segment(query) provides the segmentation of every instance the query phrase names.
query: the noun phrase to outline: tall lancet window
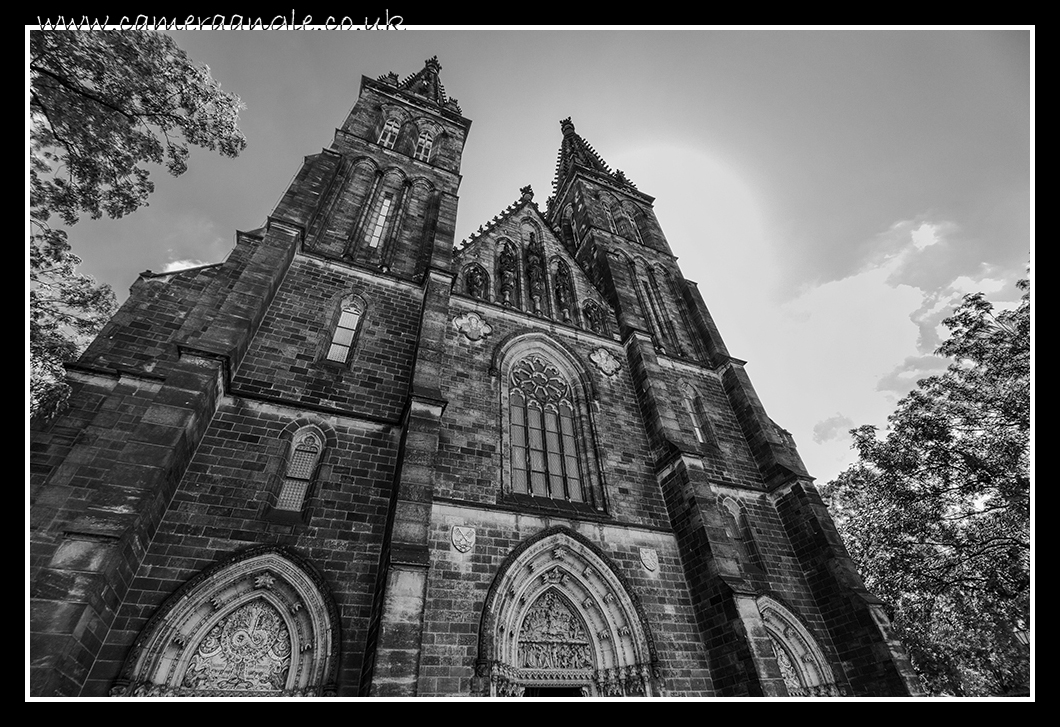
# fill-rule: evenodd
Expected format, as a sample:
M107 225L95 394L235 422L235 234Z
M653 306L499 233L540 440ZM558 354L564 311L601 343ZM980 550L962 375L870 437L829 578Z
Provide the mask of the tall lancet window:
M511 369L509 395L512 483L514 492L543 497L581 502L585 500L580 469L575 421L575 412L572 388L557 368L537 356L529 356Z
M378 247L383 235L386 225L394 200L394 195L392 191L387 191L382 195L374 212L370 220L366 233L365 238L369 246L373 248Z
M389 149L393 149L397 139L400 127L396 119L391 119L386 122L381 132L378 142L382 146Z
M414 155L416 159L426 162L430 161L430 155L433 143L433 136L430 131L425 130L419 135Z
M300 512L323 450L323 441L319 434L313 431L302 430L296 433L289 455L284 478L276 503L276 510L292 512Z
M363 304L356 298L343 304L338 320L335 326L326 357L327 360L339 363L347 363L350 358L350 353L354 345L354 341L364 310Z

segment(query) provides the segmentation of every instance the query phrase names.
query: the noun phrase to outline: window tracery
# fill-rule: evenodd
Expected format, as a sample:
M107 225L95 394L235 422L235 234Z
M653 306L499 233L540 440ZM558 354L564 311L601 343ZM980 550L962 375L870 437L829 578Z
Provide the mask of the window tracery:
M537 356L530 356L519 362L511 371L509 398L512 485L514 492L543 497L581 502L585 501L575 425L575 412L571 387L556 367Z

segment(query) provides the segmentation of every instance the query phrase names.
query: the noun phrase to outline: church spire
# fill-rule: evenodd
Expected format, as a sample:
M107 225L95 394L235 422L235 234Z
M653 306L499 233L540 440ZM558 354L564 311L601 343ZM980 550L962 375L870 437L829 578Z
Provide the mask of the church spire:
M569 175L577 166L608 178L611 182L633 189L637 189L621 170L612 171L609 166L588 142L577 133L571 118L567 117L560 122L563 138L559 152L555 176L553 182L553 193L557 192Z
M424 68L399 82L396 74L392 72L380 77L378 80L449 110L461 113L457 99L447 97L439 75L441 66L436 55L425 61Z

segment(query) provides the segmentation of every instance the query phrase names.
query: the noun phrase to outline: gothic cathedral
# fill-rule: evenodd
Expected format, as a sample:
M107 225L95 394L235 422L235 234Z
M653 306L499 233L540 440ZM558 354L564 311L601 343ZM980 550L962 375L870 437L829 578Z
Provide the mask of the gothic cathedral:
M141 275L120 311L69 372L73 406L56 420L31 425L30 694L41 696L879 696L919 694L918 682L878 600L863 587L788 433L768 417L739 359L731 357L694 283L684 278L653 211L653 199L605 161L565 118L551 197L541 208L530 186L460 246L454 247L461 155L471 123L441 85L437 58L410 77L362 78L359 98L328 149L309 156L263 228L240 233L226 261L173 273Z

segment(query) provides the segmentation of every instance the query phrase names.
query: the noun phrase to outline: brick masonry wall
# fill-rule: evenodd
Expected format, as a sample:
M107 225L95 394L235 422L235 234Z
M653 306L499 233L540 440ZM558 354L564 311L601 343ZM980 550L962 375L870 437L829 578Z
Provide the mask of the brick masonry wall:
M422 291L420 287L384 280L346 265L332 264L317 258L298 256L279 290L232 384L237 393L281 399L297 404L332 408L354 414L396 422L403 411L417 340L413 334L418 328ZM356 294L366 303L348 366L325 360L344 297Z
M218 276L221 266L216 265L179 272L159 275L144 273L133 285L128 299L86 350L80 359L81 364L104 367L151 372L160 361L173 358L175 352L170 344L196 302L202 299Z
M290 546L321 569L339 610L341 638L340 695L356 695L366 634L396 458L397 433L394 427L339 417L310 417L327 424L336 434L336 445L325 452L316 478L310 490L302 524L288 525L272 523L265 516L275 501L277 479L288 443L282 430L305 412L281 406L225 399L201 443L144 558L85 689L86 695L104 696L118 675L133 642L164 600L195 574L236 552L261 544Z

